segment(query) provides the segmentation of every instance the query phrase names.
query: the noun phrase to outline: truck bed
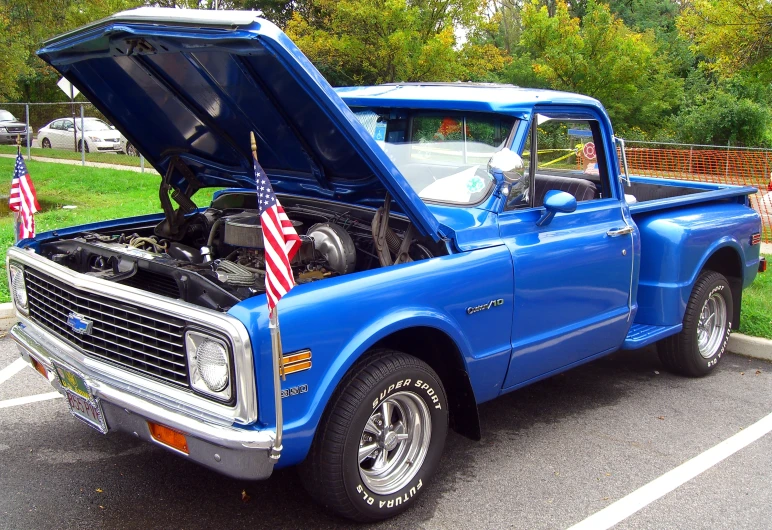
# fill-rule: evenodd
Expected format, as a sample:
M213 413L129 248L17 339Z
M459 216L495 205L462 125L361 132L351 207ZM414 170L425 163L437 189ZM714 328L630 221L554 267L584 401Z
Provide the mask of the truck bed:
M719 184L684 181L650 177L631 177L631 186L624 185L624 189L632 214L661 210L709 201L726 200L732 202L745 203L748 195L758 192L756 188L749 186L736 186ZM635 197L635 202L630 198Z

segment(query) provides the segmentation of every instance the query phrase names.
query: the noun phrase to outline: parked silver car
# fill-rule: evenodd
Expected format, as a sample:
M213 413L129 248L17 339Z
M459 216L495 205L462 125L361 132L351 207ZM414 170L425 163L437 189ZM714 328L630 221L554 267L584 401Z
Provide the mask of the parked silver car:
M18 120L13 114L8 111L0 109L0 144L15 144L18 137L22 145L26 145L27 135L32 133L31 128L28 128L25 123Z
M83 119L84 132L81 131L81 119L76 119L73 125L73 118L63 118L55 120L40 129L38 133L38 139L42 148L50 148L81 151L84 136L85 138L85 152L124 152L125 146L121 139L121 135L115 128L99 118L88 117Z

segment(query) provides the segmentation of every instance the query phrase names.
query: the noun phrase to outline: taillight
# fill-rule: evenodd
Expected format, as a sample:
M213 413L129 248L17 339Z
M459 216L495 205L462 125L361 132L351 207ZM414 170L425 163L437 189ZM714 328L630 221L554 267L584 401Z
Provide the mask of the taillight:
M750 244L751 246L760 244L761 242L761 234L759 233L754 233L753 235L752 233L750 240Z

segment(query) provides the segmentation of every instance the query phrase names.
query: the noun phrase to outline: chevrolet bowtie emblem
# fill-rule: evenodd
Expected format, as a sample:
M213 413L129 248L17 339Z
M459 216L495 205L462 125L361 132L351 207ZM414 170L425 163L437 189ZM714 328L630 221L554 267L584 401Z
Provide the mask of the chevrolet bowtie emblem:
M74 312L72 312L68 315L67 324L75 333L83 335L90 335L92 331L92 327L93 321L89 320L85 317L81 315Z

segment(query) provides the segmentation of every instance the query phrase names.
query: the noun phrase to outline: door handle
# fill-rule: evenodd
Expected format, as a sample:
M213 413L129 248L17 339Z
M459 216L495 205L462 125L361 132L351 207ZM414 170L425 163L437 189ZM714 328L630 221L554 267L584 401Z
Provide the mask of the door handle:
M625 235L630 234L634 231L632 226L628 226L619 229L615 229L607 231L607 236L612 237L616 237Z

